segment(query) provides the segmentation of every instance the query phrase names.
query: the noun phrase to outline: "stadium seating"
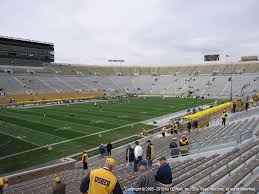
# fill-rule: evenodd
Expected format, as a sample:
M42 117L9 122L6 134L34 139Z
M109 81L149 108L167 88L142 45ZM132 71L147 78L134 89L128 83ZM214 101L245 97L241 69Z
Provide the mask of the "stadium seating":
M161 156L167 156L169 163L173 170L173 190L168 193L181 193L177 188L232 188L242 185L258 189L258 174L254 173L258 168L259 160L258 156L259 152L259 142L258 138L254 140L252 136L248 136L240 141L240 135L246 131L250 131L254 134L259 128L258 124L259 120L258 114L259 108L254 108L248 111L231 115L226 126L222 126L216 122L211 127L206 127L192 131L187 135L191 143L190 148L190 155L171 159L169 145L171 142L172 136L168 134L166 138L162 138L160 133L146 137L140 141L145 151L146 143L147 138L151 140L155 148L155 159L151 170L155 173L158 167L156 161ZM87 173L80 169L75 169L53 174L14 185L10 185L6 193L10 194L35 193L45 194L50 193L53 185L53 180L55 176L61 176L63 181L67 184L67 193L79 194L79 187L82 180ZM134 185L137 179L139 173L129 172L125 167L125 155L126 145L116 149L112 152L112 156L116 159L117 163L114 173L117 176L122 187L129 187ZM98 155L90 159L89 164L90 169L102 167L105 158L96 160ZM201 191L193 190L190 192L186 191L186 193L198 193ZM216 145L225 145L217 148Z
M0 103L8 103L12 98L21 103L28 101L39 101L51 99L71 99L95 97L104 93L111 95L123 95L127 93L133 93L149 95L170 95L179 96L192 91L194 96L206 96L217 98L224 98L229 97L231 90L230 76L233 79L232 85L233 95L252 95L259 89L258 77L259 67L258 63L234 63L232 64L202 65L192 66L191 65L166 67L126 67L84 66L60 64L51 64L41 68L28 68L0 67L0 87L7 93L7 97L0 97ZM151 170L155 173L158 167L157 160L160 156L166 156L173 169L173 188L212 188L216 187L227 188L243 186L258 188L258 180L259 126L258 107L248 111L234 114L228 118L226 126L221 126L220 119L211 121L209 126L193 130L189 133L183 131L191 142L188 156L171 159L169 145L172 139L172 135L162 138L160 133L149 136L141 140L141 144L145 150L147 138L151 140L155 148L155 159ZM32 193L43 194L51 193L54 176L61 176L63 181L67 184L67 193L78 194L81 181L87 172L80 169L75 169L53 174L17 184L8 186L6 194L28 194ZM112 155L117 162L115 173L123 187L133 186L139 173L130 172L125 169L125 145L113 151ZM105 159L100 159L96 156L90 159L89 165L90 169L101 167ZM3 69L11 68L14 72L9 74ZM168 193L178 193L181 191L171 191ZM188 193L198 193L201 191L192 191ZM36 72L28 73L27 69ZM237 73L231 76L232 73Z
M90 92L86 93L78 92L67 92L65 93L54 93L34 94L29 94L13 95L2 98L0 98L0 104L7 104L11 101L15 100L16 104L21 104L40 103L53 102L65 100L72 100L89 99L98 97L103 96L103 93L101 92Z

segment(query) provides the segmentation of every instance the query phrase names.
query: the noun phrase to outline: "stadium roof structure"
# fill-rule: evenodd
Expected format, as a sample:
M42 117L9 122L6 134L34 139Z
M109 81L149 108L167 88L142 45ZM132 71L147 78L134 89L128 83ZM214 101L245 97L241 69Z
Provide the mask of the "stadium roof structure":
M0 35L0 38L5 39L13 40L18 41L28 42L40 44L53 45L54 47L54 43L47 42L43 41L38 41L29 39L19 38L15 37L7 36Z

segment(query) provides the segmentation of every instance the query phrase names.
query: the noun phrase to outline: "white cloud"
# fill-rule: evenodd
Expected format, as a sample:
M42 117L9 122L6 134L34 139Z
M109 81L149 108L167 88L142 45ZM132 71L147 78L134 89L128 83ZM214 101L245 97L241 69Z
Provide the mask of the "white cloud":
M46 41L54 42L56 51L56 61L90 64L107 64L107 59L112 58L125 59L127 64L177 64L202 62L202 54L219 53L223 56L228 52L235 61L239 60L241 55L259 55L259 33L258 14L259 2L255 0L230 0L226 1L222 0L213 1L199 0L192 1L184 0L105 0L79 0L75 1L67 0L46 0L42 1L30 0L1 0L0 13L0 34Z

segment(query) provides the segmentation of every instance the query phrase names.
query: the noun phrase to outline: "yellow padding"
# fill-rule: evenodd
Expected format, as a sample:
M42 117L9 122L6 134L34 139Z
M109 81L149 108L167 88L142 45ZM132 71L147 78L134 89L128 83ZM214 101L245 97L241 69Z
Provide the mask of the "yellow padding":
M232 102L226 102L226 103L215 106L211 108L209 108L205 110L192 114L182 117L185 119L190 119L190 120L198 118L209 114L215 112L219 110L226 109L232 106Z

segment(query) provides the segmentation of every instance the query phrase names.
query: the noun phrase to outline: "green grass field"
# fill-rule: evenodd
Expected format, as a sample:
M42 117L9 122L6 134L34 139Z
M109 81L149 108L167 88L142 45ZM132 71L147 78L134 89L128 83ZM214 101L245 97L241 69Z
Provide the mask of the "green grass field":
M140 123L141 121L176 112L189 108L198 106L212 102L214 100L203 100L171 98L162 99L161 97L148 97L142 98L132 99L129 104L128 100L123 100L123 103L118 102L109 104L98 102L96 106L94 103L88 103L28 108L19 108L4 110L0 110L0 174L7 173L57 159L70 154L82 151L84 149L90 149L108 141L114 141L141 132L142 127L149 129L154 127ZM53 150L49 151L45 148L40 148L48 144L53 144ZM100 112L100 104L103 107ZM43 117L45 111L47 117ZM98 133L102 133L100 138Z

